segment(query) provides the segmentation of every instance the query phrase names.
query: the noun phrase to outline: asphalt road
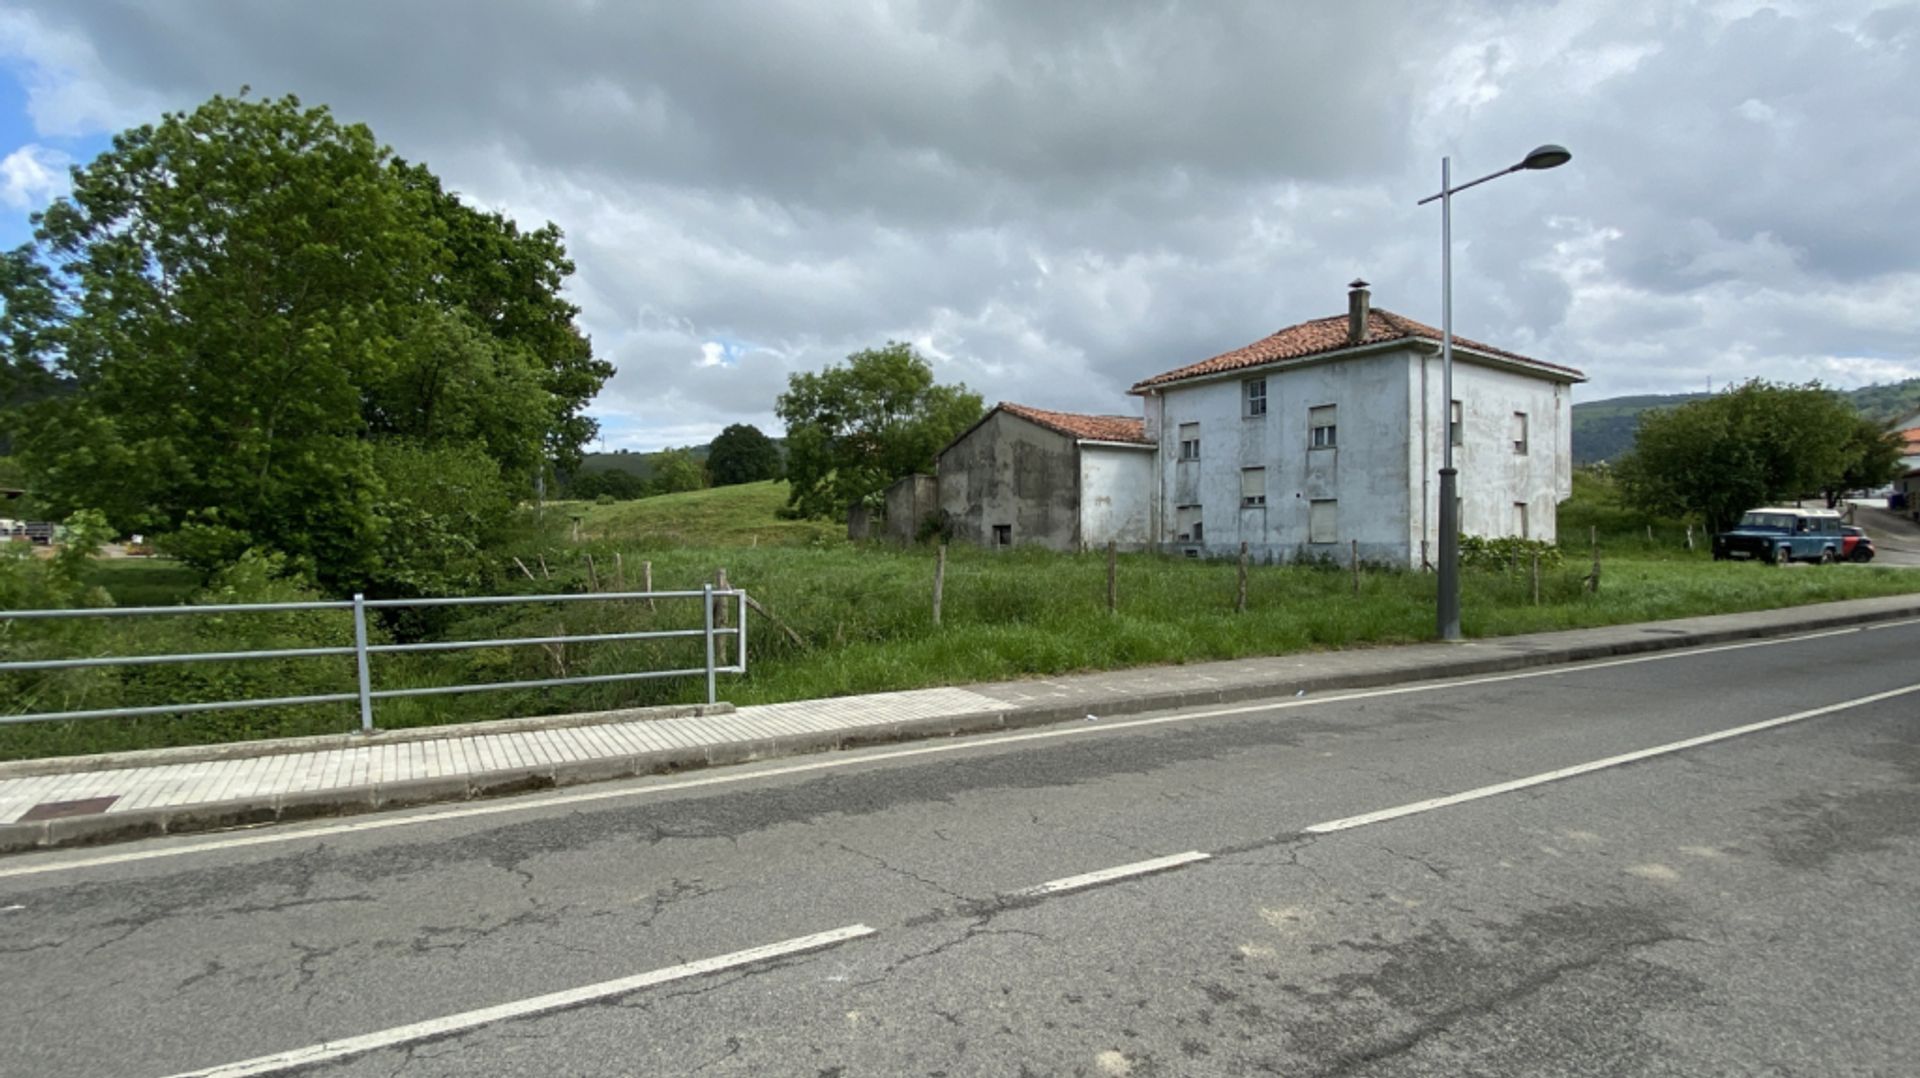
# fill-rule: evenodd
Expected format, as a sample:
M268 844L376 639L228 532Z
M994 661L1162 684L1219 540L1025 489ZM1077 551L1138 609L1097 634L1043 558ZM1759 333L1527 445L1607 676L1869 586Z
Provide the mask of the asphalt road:
M1920 1033L1920 625L1905 624L1392 690L825 756L418 813L0 859L0 1075L172 1075L309 1049L307 1073L337 1076L725 1074L872 1075L1913 1075ZM1169 858L1162 871L1048 890L1048 882ZM290 1073L273 1062L210 1073ZM1618 756L1721 734L1627 762Z

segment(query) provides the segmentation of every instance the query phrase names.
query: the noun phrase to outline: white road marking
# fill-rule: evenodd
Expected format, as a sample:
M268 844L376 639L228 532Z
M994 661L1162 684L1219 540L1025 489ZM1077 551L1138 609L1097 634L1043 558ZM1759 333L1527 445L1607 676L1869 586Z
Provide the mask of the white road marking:
M285 1072L411 1042L450 1035L493 1023L527 1017L633 992L653 986L826 947L875 933L873 928L855 925L618 979L388 1029L209 1068L176 1074L171 1078L241 1078Z
M1920 619L1908 619L1899 621L1881 622L1862 626L1863 631L1874 631L1883 629L1905 627L1920 624Z
M14 912L24 910L26 906L19 904L12 904L0 908L0 913Z
M1012 892L1014 897L1037 897L1081 889L1121 879L1155 873L1210 859L1211 855L1196 851L1147 860L1054 880L1049 882Z
M1861 697L1762 721L1651 747L1449 795L1316 824L1303 829L1306 833L1321 834L1361 827L1507 793L1685 750L1919 692L1919 684Z
M843 768L907 758L1178 723L1492 684L1807 641L1861 631L1857 626L1789 637L1775 638L1451 680L1274 701L1140 719L1107 721L1095 725L1079 724L1025 733L991 736L758 769L661 782L638 788L600 789L528 799L513 799L405 815L377 816L300 829L287 828L120 853L46 861L0 869L0 880L155 859L510 813L532 811Z

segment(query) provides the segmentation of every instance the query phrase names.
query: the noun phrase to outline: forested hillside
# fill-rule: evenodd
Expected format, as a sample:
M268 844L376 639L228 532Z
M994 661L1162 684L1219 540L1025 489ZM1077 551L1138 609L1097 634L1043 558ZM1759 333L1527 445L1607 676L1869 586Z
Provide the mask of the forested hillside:
M1640 415L1646 411L1673 407L1707 396L1702 393L1688 394L1626 396L1574 404L1572 411L1572 451L1575 464L1586 464L1617 459L1632 447ZM1878 423L1890 424L1920 412L1920 379L1911 379L1899 383L1869 386L1842 394L1863 414Z

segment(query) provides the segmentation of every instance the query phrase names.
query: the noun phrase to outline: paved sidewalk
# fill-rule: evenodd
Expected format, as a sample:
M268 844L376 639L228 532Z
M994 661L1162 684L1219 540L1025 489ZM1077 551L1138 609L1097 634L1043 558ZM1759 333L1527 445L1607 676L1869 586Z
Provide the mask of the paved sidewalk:
M1441 644L1372 648L743 707L662 709L668 713L611 713L601 722L578 716L445 728L86 757L0 763L0 853L449 801L896 741L983 732L1073 720L1446 678L1919 616L1920 596L1901 596L1769 611Z

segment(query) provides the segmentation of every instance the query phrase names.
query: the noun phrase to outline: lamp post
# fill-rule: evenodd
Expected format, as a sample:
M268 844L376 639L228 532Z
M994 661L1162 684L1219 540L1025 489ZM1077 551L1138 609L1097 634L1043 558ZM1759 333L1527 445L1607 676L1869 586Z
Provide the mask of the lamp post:
M1460 640L1459 566L1457 473L1453 459L1452 335L1451 282L1451 197L1456 193L1516 171L1552 169L1569 161L1572 154L1560 145L1546 144L1535 149L1519 162L1504 169L1454 187L1450 178L1450 157L1442 157L1442 191L1419 201L1420 206L1438 199L1442 205L1442 323L1443 465L1439 474L1439 551L1437 611L1439 636L1446 641Z

